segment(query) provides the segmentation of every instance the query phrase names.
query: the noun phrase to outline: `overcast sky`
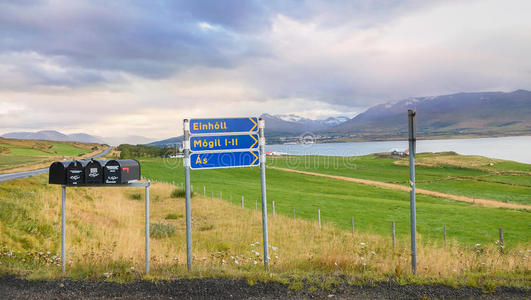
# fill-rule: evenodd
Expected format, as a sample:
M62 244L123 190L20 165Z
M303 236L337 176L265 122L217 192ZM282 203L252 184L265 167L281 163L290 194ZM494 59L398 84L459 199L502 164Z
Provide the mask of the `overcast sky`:
M283 114L292 113L312 118L345 115L351 117L373 105L408 97L437 95L465 91L509 91L517 89L531 89L531 0L501 0L454 1L398 0L219 1L93 0L87 1L0 0L0 132L53 129L66 133L84 132L101 136L141 135L153 138L165 138L182 134L182 118L205 117L256 116L262 113Z

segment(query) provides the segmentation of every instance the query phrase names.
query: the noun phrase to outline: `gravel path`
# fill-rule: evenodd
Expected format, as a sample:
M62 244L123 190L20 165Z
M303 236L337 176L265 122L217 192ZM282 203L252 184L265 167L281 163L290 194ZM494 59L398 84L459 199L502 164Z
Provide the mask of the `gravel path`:
M106 299L110 298L121 299L242 299L325 299L479 299L527 299L531 296L529 291L513 288L498 288L494 293L484 293L480 289L467 287L456 289L451 287L436 285L400 285L390 282L381 283L374 285L340 285L329 291L319 289L311 291L307 288L300 290L293 290L279 283L260 283L250 286L246 280L235 280L223 278L209 279L184 279L172 281L141 281L124 284L96 281L77 281L65 280L43 281L31 281L10 276L0 277L0 299Z
M500 207L518 209L531 209L531 205L511 203L507 203L493 200L479 198L475 198L459 195L444 193L424 189L416 188L416 193L449 199L458 201L481 204L482 205L492 207ZM397 190L400 190L408 192L410 191L410 187L402 185L377 181L341 176L331 175L320 173L297 170L277 167L270 167L270 168L289 172L335 179L370 185L380 187Z

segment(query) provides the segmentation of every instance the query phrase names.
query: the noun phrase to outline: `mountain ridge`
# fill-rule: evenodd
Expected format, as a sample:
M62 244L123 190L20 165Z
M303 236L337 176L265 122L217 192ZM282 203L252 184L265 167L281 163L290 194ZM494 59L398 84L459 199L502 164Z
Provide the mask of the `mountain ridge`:
M531 92L522 89L511 92L486 92L460 93L437 96L408 98L397 101L376 105L346 122L318 133L320 134L353 138L364 138L373 139L403 136L407 135L407 109L417 109L417 131L419 135L476 135L480 136L499 135L518 135L531 133Z
M84 133L64 134L58 131L54 130L40 130L42 131L32 132L23 131L15 132L10 132L2 135L3 138L20 139L42 140L59 141L71 141L89 143L104 143L100 138Z
M464 92L437 96L419 97L412 97L375 105L352 118L341 116L315 120L292 114L273 114L263 113L260 117L266 121L266 137L269 143L278 143L297 142L309 136L316 142L325 142L359 140L385 140L402 138L407 135L407 109L417 109L417 134L428 138L465 136L470 137L479 137L509 135L522 135L531 134L531 91L520 89L512 92ZM181 146L182 136L156 141L140 136L133 136L106 138L80 133L66 135L54 130L43 130L36 132L11 132L1 136L7 138L73 141L92 143L106 143L114 145L127 143L132 144L144 144L162 147Z
M154 140L141 136L136 136L132 135L123 137L102 137L90 135L91 134L82 133L64 134L55 130L41 130L36 132L22 131L6 133L0 136L4 138L17 139L39 140L58 141L66 141L88 143L104 144L117 145L126 143L135 144L145 144L153 141Z

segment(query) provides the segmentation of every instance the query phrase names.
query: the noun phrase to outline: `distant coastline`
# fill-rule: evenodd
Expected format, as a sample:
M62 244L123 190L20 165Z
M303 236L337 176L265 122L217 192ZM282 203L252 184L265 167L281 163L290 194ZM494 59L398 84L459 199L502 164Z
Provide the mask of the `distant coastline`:
M531 164L531 157L528 149L531 149L531 135L525 136L485 137L478 138L442 139L419 139L417 143L417 152L454 152L465 155L478 155L486 157L493 158L516 161L523 163ZM308 155L331 156L361 156L379 153L386 153L394 151L405 151L408 147L408 142L405 138L400 140L349 142L280 145L269 144L265 147L269 151L291 155Z
M437 135L425 135L419 134L416 140L437 140L460 139L469 139L492 138L508 137L531 136L531 132L524 132L517 134L494 134L490 135L480 134L467 134L453 135L449 134ZM389 136L383 137L379 136L367 137L354 137L350 138L346 137L341 138L319 139L313 140L312 144L344 143L357 142L373 142L396 141L400 141L407 140L407 136L405 135L403 136ZM284 143L270 140L276 138L272 138L268 140L268 145L280 145L303 144L307 144L300 142L292 142Z

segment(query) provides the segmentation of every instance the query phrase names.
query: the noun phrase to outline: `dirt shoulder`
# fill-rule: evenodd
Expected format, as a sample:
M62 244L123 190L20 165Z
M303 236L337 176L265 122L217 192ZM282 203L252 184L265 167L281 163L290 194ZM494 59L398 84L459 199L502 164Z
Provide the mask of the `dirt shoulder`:
M307 286L301 289L291 289L286 285L275 282L261 282L251 285L244 279L237 280L225 278L184 279L169 281L140 281L123 284L98 281L83 281L61 280L45 281L20 279L13 276L0 277L0 298L5 299L104 299L108 298L119 299L233 299L354 299L477 299L524 299L529 297L529 292L523 289L500 287L493 292L487 293L478 288L468 287L455 288L441 285L402 285L392 282L383 282L372 285L353 285L341 284L326 290L312 286Z
M416 188L416 193L421 194L438 197L459 201L473 203L491 207L498 207L518 209L531 209L531 205L508 203L501 202L493 200L479 198L475 198L459 195L451 194ZM325 174L291 169L275 167L270 167L270 168L283 171L308 175L323 177L352 182L385 188L409 192L410 188L407 186L371 180L348 177Z

